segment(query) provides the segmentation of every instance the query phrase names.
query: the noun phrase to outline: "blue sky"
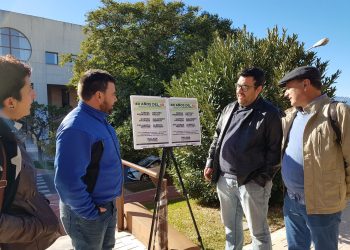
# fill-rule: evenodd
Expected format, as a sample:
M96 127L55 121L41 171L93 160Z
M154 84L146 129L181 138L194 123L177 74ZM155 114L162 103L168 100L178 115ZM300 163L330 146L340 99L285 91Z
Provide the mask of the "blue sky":
M324 37L328 37L330 41L328 45L313 49L323 61L330 61L327 76L339 69L343 72L337 81L337 95L350 97L350 1L348 0L296 0L292 1L270 0L185 0L182 1L189 5L200 6L202 10L208 11L213 14L217 14L221 17L232 19L234 28L241 27L245 24L248 31L252 32L258 37L262 37L266 36L268 28L273 28L276 24L280 29L285 28L289 34L296 33L299 38L298 40L305 43L306 48L310 47L316 42ZM85 14L101 5L99 0L10 0L0 0L0 9L6 10L68 22L84 25L85 19Z

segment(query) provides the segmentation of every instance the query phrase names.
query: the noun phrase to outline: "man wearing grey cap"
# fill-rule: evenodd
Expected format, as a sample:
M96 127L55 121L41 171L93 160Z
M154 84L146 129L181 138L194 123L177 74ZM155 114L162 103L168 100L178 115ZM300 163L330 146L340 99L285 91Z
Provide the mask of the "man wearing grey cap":
M330 250L338 248L339 224L341 220L341 211L345 208L347 200L350 196L350 170L348 166L350 162L350 111L348 106L342 103L332 103L331 99L321 92L321 75L317 67L303 66L295 69L285 75L279 83L285 90L284 96L290 100L292 107L286 111L286 115L282 120L283 130L282 157L282 177L287 190L284 201L284 217L289 249L310 249L311 241L313 242L316 250ZM336 117L336 122L340 132L341 142L336 142L337 136L331 122L330 109L334 109L334 113Z

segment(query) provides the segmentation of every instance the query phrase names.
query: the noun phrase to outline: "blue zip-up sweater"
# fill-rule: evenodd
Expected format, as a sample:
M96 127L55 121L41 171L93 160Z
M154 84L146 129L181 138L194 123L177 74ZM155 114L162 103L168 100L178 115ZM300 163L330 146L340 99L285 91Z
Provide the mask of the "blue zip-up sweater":
M55 186L62 202L70 207L75 213L84 218L89 219L95 219L99 216L97 206L113 200L120 195L123 181L119 142L114 129L106 120L107 114L101 111L95 109L83 102L79 102L78 106L74 109L66 116L57 130L56 143L55 172ZM99 172L95 187L91 194L86 191L87 186L82 179L85 174L91 159L91 150L94 143L102 140L104 146L103 153L100 162Z

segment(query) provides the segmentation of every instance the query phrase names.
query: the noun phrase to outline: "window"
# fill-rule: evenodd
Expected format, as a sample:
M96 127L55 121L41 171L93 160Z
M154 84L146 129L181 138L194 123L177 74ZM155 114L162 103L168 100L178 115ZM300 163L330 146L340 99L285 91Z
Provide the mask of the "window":
M58 65L58 53L52 52L45 52L45 58L46 64Z
M3 55L10 54L14 56L18 59L22 61L27 61L30 59L32 51L31 46L28 39L20 32L17 30L11 28L5 27L1 28L0 29L0 55Z

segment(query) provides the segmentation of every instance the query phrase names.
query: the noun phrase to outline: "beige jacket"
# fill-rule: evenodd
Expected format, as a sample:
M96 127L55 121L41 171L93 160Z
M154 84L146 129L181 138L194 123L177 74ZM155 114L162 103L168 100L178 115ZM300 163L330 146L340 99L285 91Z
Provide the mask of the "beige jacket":
M328 113L329 103L332 101L325 95L305 107L304 112L313 113L305 127L303 138L304 176L304 186L306 209L308 214L328 214L338 212L344 209L346 205L346 201L350 198L350 107L342 103L338 103L336 110L338 121L342 136L342 144L340 147L336 141L336 136L331 125ZM286 116L282 119L283 133L284 136L282 144L284 150L286 146L286 140L297 112L297 108L291 108L286 111ZM349 167L345 168L343 158Z

